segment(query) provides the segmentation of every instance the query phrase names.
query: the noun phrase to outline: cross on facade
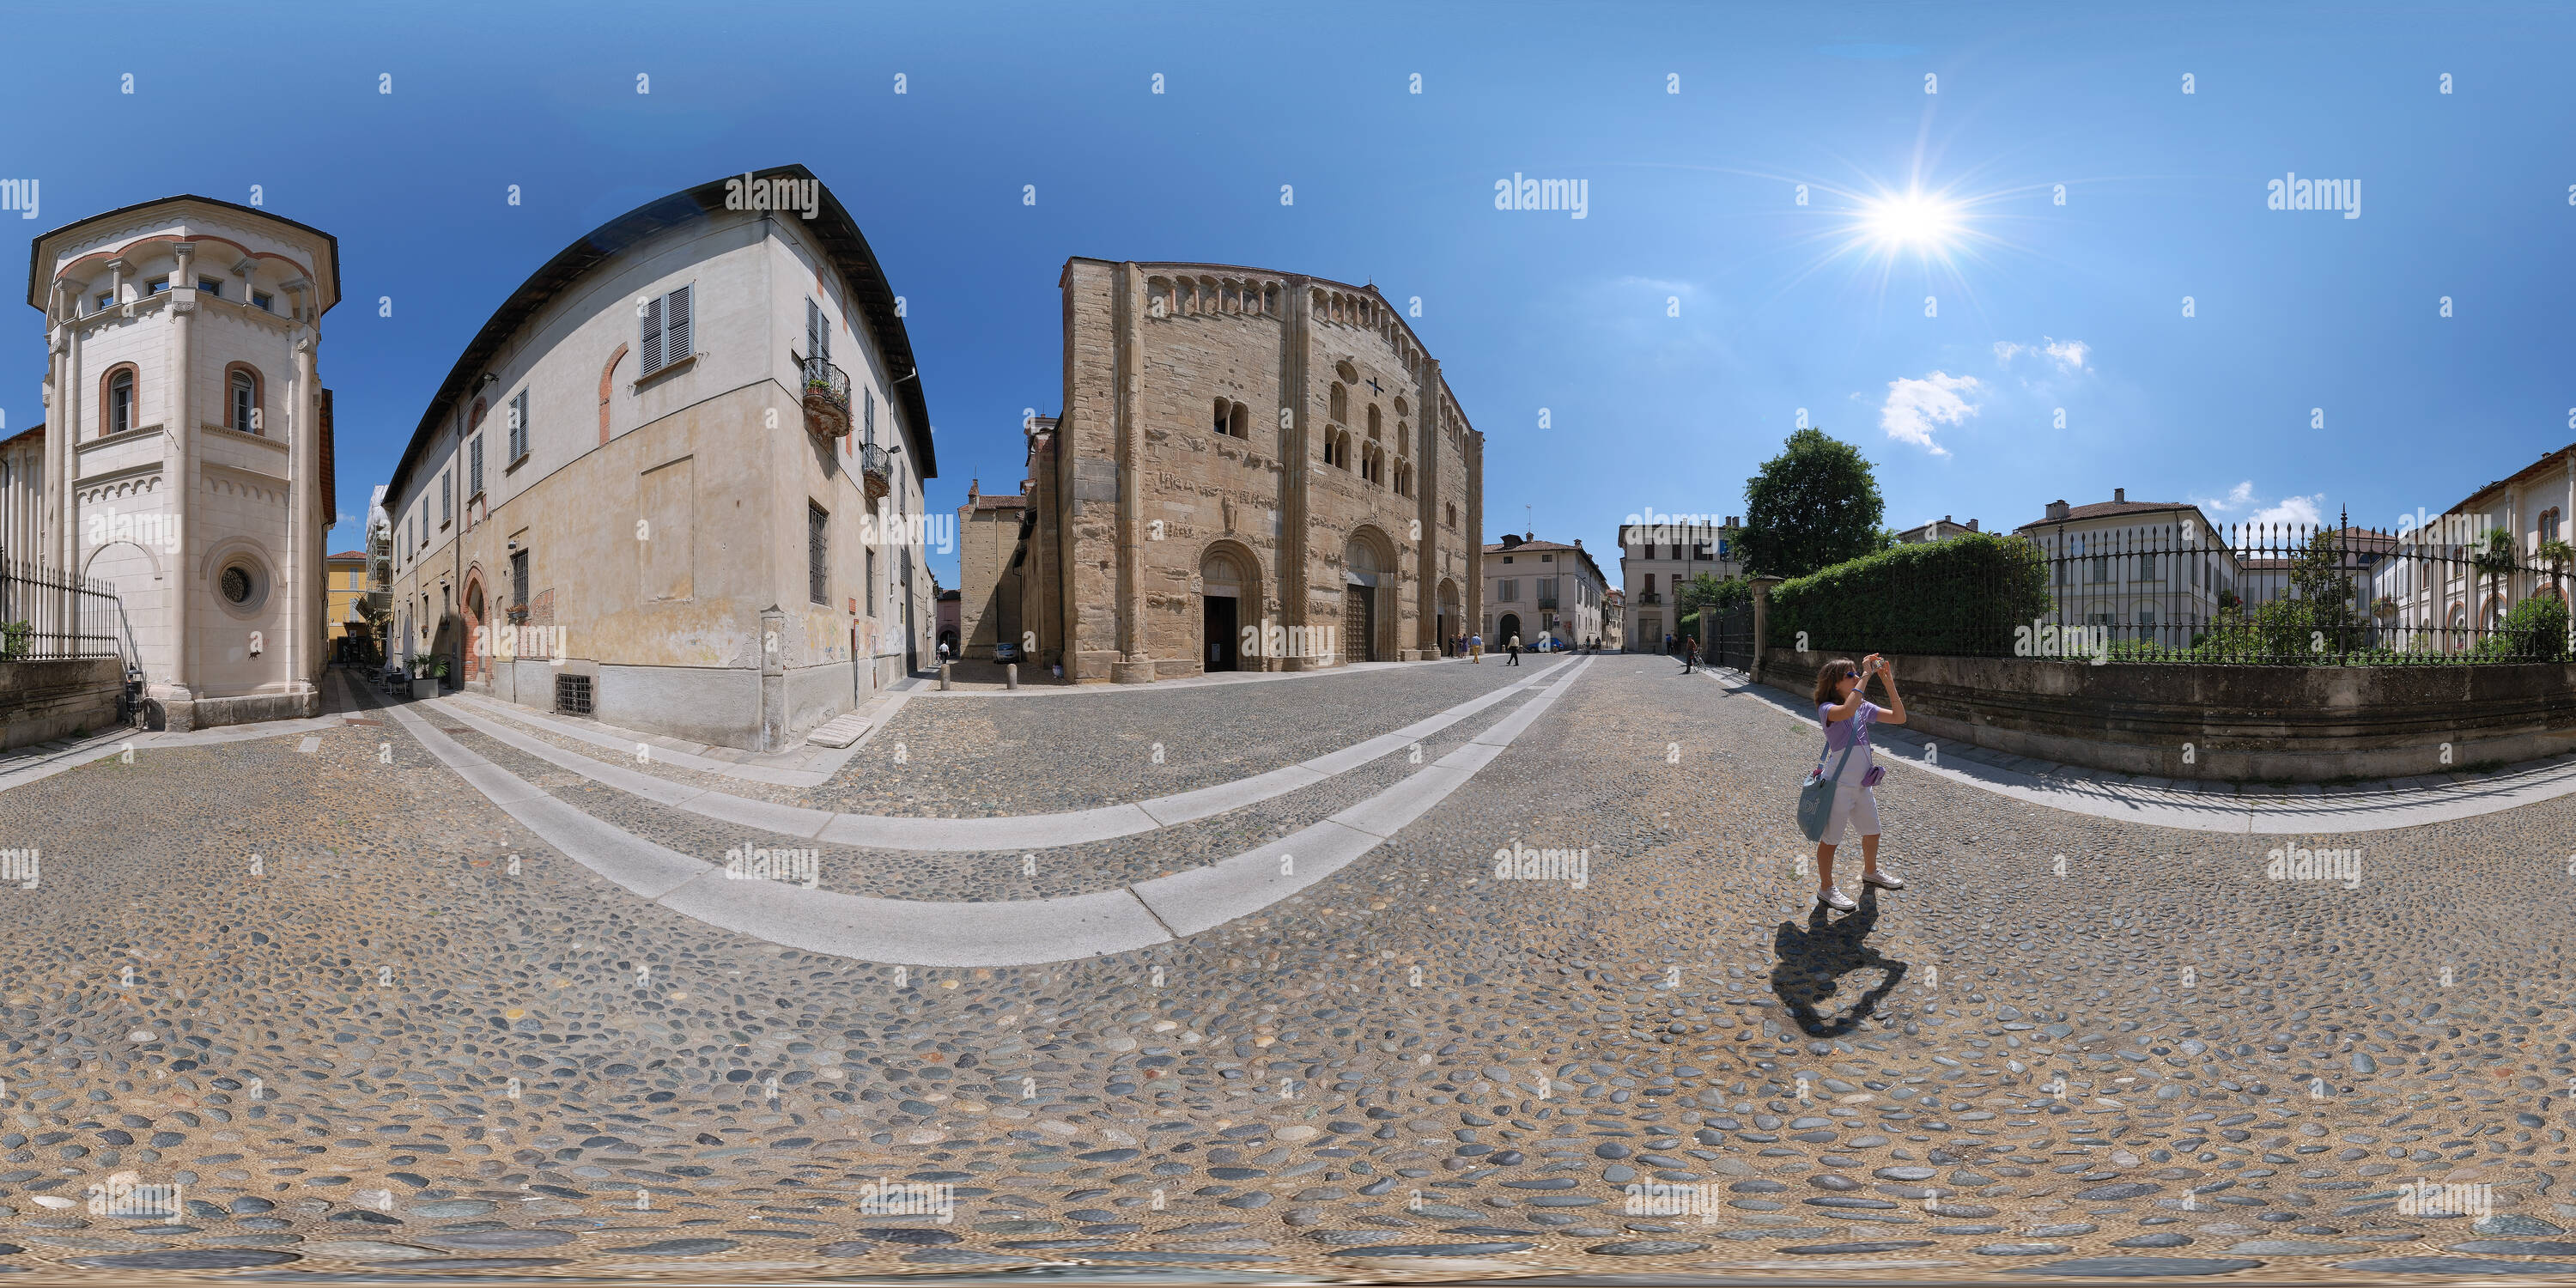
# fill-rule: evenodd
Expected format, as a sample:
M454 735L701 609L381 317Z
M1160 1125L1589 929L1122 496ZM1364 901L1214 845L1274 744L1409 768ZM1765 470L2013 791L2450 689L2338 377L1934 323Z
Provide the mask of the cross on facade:
M1382 393L1378 380L1372 375L1367 382L1374 396Z

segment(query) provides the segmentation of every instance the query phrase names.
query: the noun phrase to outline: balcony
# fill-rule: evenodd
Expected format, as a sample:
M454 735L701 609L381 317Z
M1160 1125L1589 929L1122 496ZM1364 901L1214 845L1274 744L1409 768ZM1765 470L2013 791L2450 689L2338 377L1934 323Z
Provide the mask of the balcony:
M1646 592L1640 594L1635 602L1640 605L1660 605L1664 600L1658 592Z
M871 503L883 500L891 491L892 472L890 453L873 443L863 443L858 448L856 455L865 491Z
M842 369L819 357L809 357L802 361L802 403L807 431L819 437L836 438L847 435L851 430L850 383L847 375Z
M1549 596L1536 599L1536 607L1542 610L1552 610L1559 607L1559 601L1557 597Z

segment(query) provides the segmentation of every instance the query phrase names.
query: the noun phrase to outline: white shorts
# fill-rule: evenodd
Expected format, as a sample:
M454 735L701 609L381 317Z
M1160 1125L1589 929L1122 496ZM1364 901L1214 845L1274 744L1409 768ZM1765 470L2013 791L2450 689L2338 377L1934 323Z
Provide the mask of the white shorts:
M1879 835L1881 830L1872 789L1852 783L1838 783L1829 817L1824 827L1819 843L1838 846L1842 841L1847 822L1855 824L1861 836Z

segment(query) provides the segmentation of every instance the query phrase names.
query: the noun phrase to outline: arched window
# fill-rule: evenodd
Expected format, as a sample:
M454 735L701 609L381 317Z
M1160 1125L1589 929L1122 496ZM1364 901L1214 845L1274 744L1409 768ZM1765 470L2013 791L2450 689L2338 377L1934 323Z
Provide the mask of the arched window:
M1377 440L1381 438L1381 418L1380 409L1373 403L1367 407L1366 421L1368 437L1372 440Z
M1249 408L1244 404L1236 401L1231 407L1228 432L1234 437L1249 441Z
M260 410L262 401L259 376L247 368L236 365L229 373L227 381L226 424L235 431L250 434L263 434L265 428Z
M136 382L134 370L129 366L113 372L108 379L107 394L103 408L102 436L124 433L135 428L136 398Z
M1349 417L1347 388L1337 380L1329 387L1328 402L1328 417L1336 423L1347 423Z
M1218 398L1213 402L1213 432L1219 435L1230 435L1231 403L1228 399Z
M1396 450L1400 456L1409 456L1409 432L1405 421L1399 420L1396 426Z

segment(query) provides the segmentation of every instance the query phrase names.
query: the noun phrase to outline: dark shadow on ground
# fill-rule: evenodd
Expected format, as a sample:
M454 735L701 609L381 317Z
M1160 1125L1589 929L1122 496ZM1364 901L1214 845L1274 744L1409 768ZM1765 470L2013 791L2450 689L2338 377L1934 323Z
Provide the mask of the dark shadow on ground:
M1904 976L1908 964L1886 957L1865 942L1879 915L1876 888L1863 886L1855 912L1836 918L1819 902L1804 926L1784 920L1775 937L1776 964L1771 984L1801 1029L1811 1037L1827 1038L1845 1035L1864 1022ZM1817 1009L1835 994L1840 977L1869 967L1884 971L1884 980L1857 999L1848 1009L1827 1018Z

